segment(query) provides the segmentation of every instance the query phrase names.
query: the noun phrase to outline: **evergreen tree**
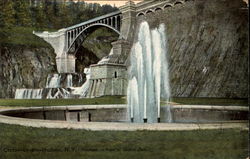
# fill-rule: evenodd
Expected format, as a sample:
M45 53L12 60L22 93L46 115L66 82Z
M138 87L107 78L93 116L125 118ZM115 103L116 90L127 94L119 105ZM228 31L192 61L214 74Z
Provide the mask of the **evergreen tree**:
M4 5L3 1L0 1L0 27L4 27L4 22L3 15L4 17L3 11Z
M33 22L34 23L33 26L35 26L35 27L40 29L41 28L46 28L46 15L44 14L43 7L43 3L42 5L34 6L33 6L31 10L32 10L32 19L34 19Z
M54 20L53 22L54 18L53 5L51 4L53 4L51 0L45 0L43 6L43 10L46 17L45 22L46 26L49 28L53 28L54 24L53 25Z
M52 4L53 6L53 12L54 16L58 16L59 12L59 5L63 4L61 3L59 3L55 0L54 0Z
M13 4L12 0L7 0L3 1L0 1L1 12L0 17L0 23L1 21L0 25L3 27L10 27L14 26L16 19L15 21L15 17L14 2Z
M59 5L59 18L58 16L59 22L61 27L67 27L73 24L73 20L70 15L70 8L67 4L66 6L66 3L61 3L63 4Z
M31 26L32 24L32 20L31 18L29 5L29 1L25 0L15 0L15 14L16 12L15 16L17 25L24 26Z

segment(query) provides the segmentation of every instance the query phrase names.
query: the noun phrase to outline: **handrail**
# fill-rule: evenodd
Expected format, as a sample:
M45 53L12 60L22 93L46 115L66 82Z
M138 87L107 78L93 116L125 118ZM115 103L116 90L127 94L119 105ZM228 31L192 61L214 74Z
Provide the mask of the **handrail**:
M117 11L104 15L94 18L84 22L77 24L67 28L66 29L65 27L66 31L68 31L75 28L88 24L102 19L116 15L121 14L121 11Z

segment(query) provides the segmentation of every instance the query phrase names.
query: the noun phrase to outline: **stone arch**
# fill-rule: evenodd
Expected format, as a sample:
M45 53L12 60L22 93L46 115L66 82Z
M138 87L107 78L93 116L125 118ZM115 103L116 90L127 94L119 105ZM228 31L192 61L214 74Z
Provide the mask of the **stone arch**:
M164 9L172 7L173 5L169 3L165 4L163 7Z
M185 2L181 1L176 1L174 4L174 5L183 4Z
M92 24L91 24L86 27L77 35L73 41L69 46L66 52L68 53L66 54L73 54L71 53L75 54L77 51L77 50L86 38L88 35L89 30L92 29L93 29L92 31L96 30L93 28L96 28L105 27L110 29L117 33L120 37L121 34L120 31L113 27L107 24L99 23L94 23Z
M146 11L145 10L145 14L154 13L154 10L150 9Z
M135 16L139 17L137 16L145 16L145 13L141 12L140 12Z
M161 11L164 10L160 7L158 7L154 9L155 13L157 11Z

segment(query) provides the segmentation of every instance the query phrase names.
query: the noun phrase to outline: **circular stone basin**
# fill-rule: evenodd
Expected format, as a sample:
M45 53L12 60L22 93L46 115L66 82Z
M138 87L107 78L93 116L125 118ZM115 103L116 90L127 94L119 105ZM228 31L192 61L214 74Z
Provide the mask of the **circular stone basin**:
M166 107L161 107L161 123L155 123L151 124L147 123L132 123L128 122L126 105L83 105L81 106L54 106L22 108L0 110L0 123L16 124L21 125L37 127L60 128L91 129L89 130L163 130L185 130L219 128L247 127L248 111L248 107L234 106L221 106L177 105L171 106L171 111L173 123L164 123L166 111L167 111Z

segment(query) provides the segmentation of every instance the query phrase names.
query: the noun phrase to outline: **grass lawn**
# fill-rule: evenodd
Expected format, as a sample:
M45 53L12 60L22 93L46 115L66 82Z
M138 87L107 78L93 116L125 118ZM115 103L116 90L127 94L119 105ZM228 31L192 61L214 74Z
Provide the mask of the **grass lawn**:
M62 159L77 158L82 158L101 159L105 158L124 159L131 158L150 159L148 158L157 159L228 159L244 159L247 157L248 141L248 131L235 129L219 130L215 130L179 131L142 131L126 132L104 131L90 131L82 130L60 129L35 128L12 125L0 124L0 158L19 158L17 159L38 158L47 159L55 157Z
M43 100L37 99L0 99L0 106L20 106L24 107L37 106L56 106L61 105L59 106L66 105L82 105L103 104L126 104L126 98L123 96L106 96L104 97L84 99L41 99ZM172 98L171 101L174 102L182 104L199 105L230 105L247 106L248 102L247 99L236 99L216 98ZM161 103L164 105L164 102Z
M18 46L23 45L21 46L32 47L47 47L51 48L51 46L43 40L32 33L32 32L38 30L35 28L33 28L16 26L15 27L9 28L0 28L0 36L1 34L0 44L7 45ZM43 30L47 30L49 29L41 29ZM52 31L52 30L48 30L50 31Z
M225 106L229 105L234 106L232 105L239 106L248 106L248 99L246 98L204 98L183 98L175 97L171 99L171 101L182 104L199 105L221 105Z
M20 106L24 107L37 106L53 106L72 105L86 105L105 104L124 104L126 103L126 99L121 96L107 96L103 97L95 98L77 99L0 99L0 106Z

